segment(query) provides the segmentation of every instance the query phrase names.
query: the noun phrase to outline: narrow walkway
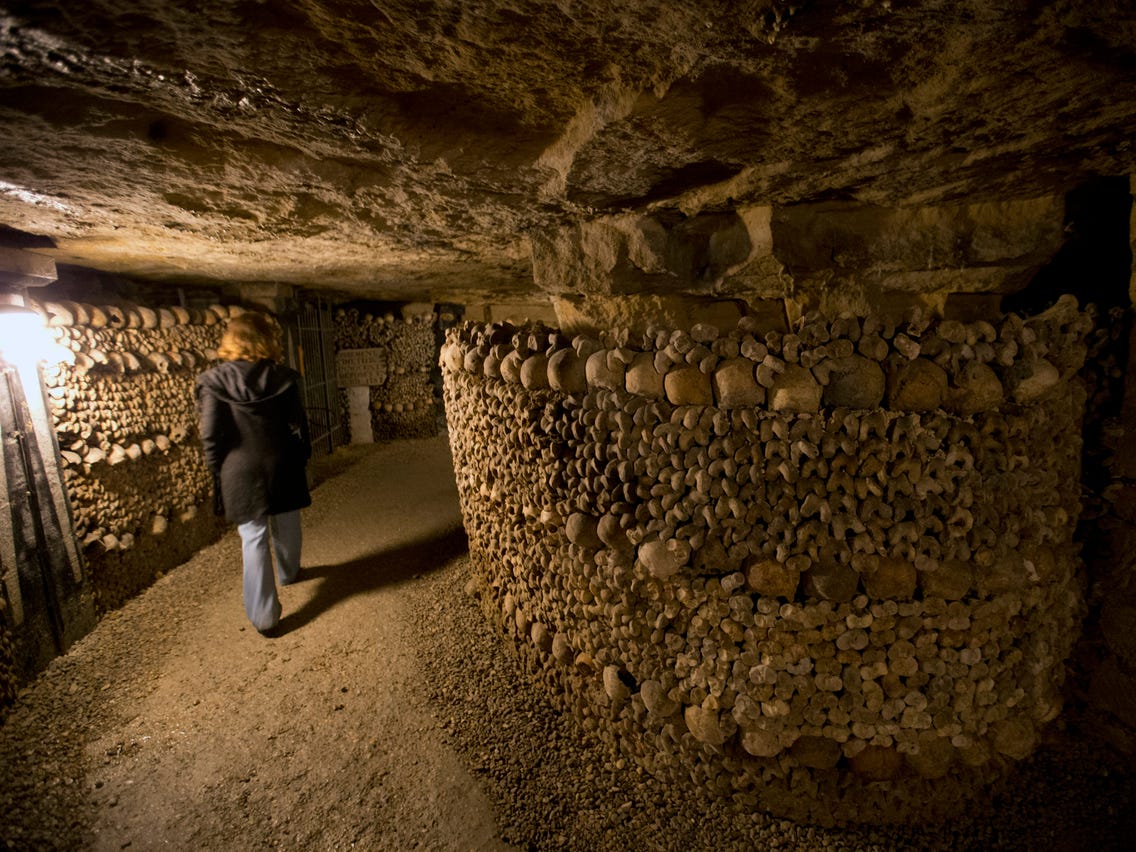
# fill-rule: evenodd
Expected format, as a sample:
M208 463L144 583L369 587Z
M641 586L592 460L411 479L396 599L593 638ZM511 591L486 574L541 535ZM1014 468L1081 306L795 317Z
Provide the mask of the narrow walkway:
M12 726L42 725L43 747L58 750L56 779L41 806L73 809L75 839L92 849L344 849L501 849L485 796L429 719L422 684L430 676L414 653L400 586L466 552L447 442L441 438L382 445L356 452L358 462L314 491L314 505L304 513L305 544L300 581L282 590L281 636L265 639L247 624L242 610L239 541L233 531L105 620L50 671L36 690L9 720Z

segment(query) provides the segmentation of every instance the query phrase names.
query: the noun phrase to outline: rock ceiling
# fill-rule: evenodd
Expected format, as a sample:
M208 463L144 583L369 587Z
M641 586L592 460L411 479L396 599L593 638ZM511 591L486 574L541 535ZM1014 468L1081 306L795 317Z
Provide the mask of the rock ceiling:
M625 4L598 0L298 0L201 0L190 1L7 2L0 10L0 225L51 239L56 260L148 279L175 282L280 282L389 299L507 297L534 290L532 244L583 223L630 215L672 222L740 210L795 210L832 202L883 209L1056 197L1089 176L1136 174L1136 14L1128 0L844 0L642 0Z

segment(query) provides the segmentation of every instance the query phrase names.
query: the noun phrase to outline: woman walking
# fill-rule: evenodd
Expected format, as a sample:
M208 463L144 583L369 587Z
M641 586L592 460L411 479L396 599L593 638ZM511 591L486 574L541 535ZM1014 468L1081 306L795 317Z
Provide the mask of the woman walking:
M229 320L217 353L223 362L198 376L195 391L205 460L213 475L226 519L237 524L242 543L244 607L250 622L262 633L270 633L280 620L281 607L273 574L273 552L276 560L275 576L283 586L295 581L300 569L302 539L300 509L311 505L305 468L311 454L308 424L300 394L300 374L283 365L278 326L265 314L245 312Z

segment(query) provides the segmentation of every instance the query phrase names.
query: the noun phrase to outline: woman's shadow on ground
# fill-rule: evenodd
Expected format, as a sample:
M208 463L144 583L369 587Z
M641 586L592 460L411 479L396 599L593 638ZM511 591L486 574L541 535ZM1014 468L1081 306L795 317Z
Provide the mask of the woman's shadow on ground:
M279 636L304 626L348 598L384 587L403 583L441 567L454 558L468 552L468 540L464 529L459 526L435 535L343 563L302 569L294 584L317 583L314 593L297 611L284 615L272 635Z

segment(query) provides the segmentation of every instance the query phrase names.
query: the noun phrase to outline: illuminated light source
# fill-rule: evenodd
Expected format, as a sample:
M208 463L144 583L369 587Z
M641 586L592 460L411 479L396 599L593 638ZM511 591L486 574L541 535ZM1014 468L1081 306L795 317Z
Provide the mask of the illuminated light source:
M49 334L42 317L30 309L16 305L0 304L0 357L23 371L27 368L33 375L35 369L41 362L51 360L61 360L59 348Z

